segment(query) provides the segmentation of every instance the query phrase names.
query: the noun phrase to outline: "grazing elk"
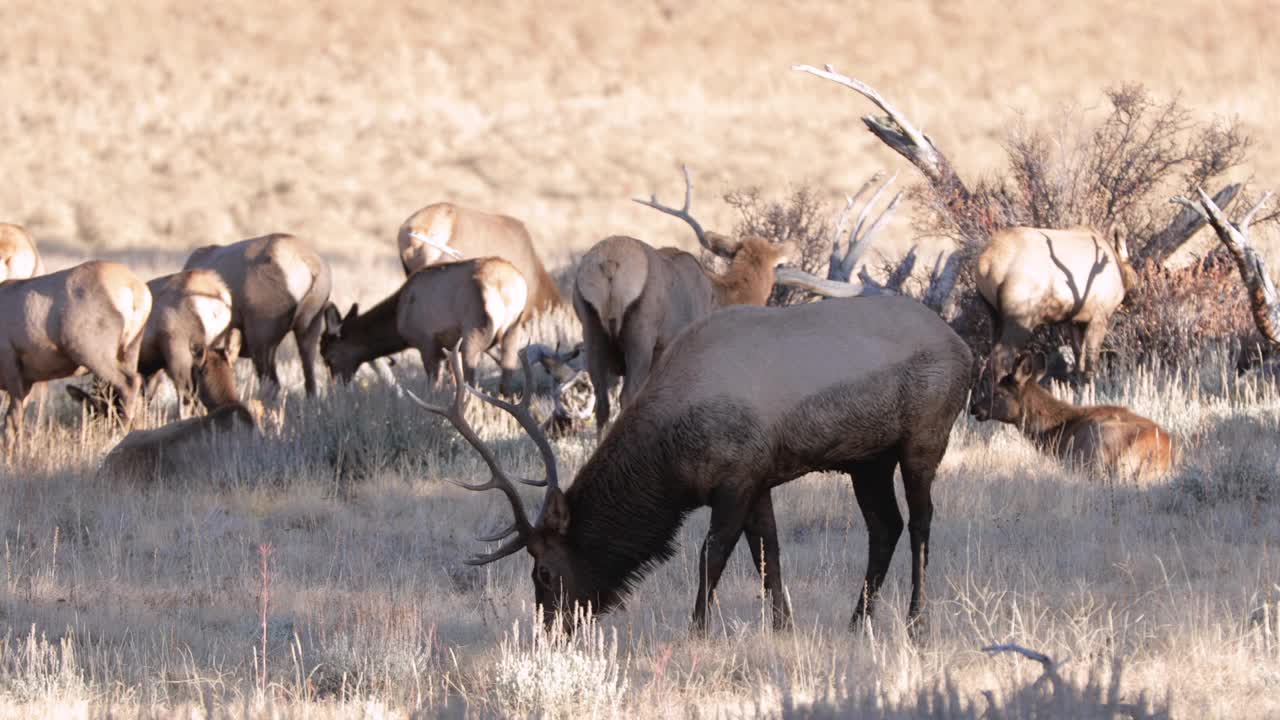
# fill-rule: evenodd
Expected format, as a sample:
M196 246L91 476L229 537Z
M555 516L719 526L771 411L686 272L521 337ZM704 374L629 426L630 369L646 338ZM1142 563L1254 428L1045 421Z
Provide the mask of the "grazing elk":
M685 167L686 188L684 205L680 210L662 205L654 198L636 201L686 221L691 227L702 247L731 263L723 275L706 272L694 255L674 248L656 249L632 237L612 236L594 245L581 260L575 278L573 306L582 326L587 365L595 392L597 429L602 432L610 417L610 391L617 377L626 376L619 402L625 408L641 387L653 366L682 329L720 307L736 305L764 305L775 283L774 269L797 253L793 243L772 244L759 236L735 240L703 229L689 212L693 184Z
M483 457L493 476L488 483L465 486L473 490L500 489L512 504L514 525L487 540L510 538L495 551L467 561L482 565L525 549L532 555L535 597L547 620L579 603L601 613L615 607L652 566L672 556L674 535L688 513L701 506L711 506L710 527L702 549L693 622L695 629L705 628L707 604L739 536L745 533L771 599L774 623L787 625L788 612L780 570L780 555L770 489L813 471L848 472L870 536L868 562L853 621L869 616L904 525L894 493L895 469L901 469L908 508L913 587L908 618L917 619L925 603L925 571L932 511L931 485L947 447L952 424L965 405L972 359L966 344L935 313L910 298L878 296L776 308L736 307L714 313L686 330L566 489L559 488L555 455L528 410L528 394L520 407L480 395L513 415L538 445L546 467L547 494L539 520L531 523L512 482L463 417L465 390L460 381L451 407L425 406L450 420ZM450 363L456 378L462 371L456 356Z
M168 374L178 394L180 410L195 394L196 378L192 373L203 360L196 355L226 343L231 324L233 303L230 291L216 271L197 269L160 277L147 282L153 298L153 305L146 328L139 358L139 372L147 381L147 395L152 394L163 370ZM210 411L216 406L205 403Z
M56 273L0 283L0 306L6 310L0 318L0 386L11 396L6 423L10 454L22 438L25 400L33 384L70 376L82 367L108 383L122 400L122 414L127 423L131 421L141 383L136 369L142 337L152 302L149 290L126 266L111 262L91 261Z
M25 228L15 224L0 223L0 282L15 279L26 279L44 274L44 266L33 237Z
M231 327L242 333L244 349L252 360L258 378L280 385L275 361L278 347L288 333L292 332L297 344L308 395L314 395L317 389L315 373L318 360L320 337L324 328L324 312L332 286L329 266L321 257L298 238L287 234L273 234L226 245L213 245L195 249L187 260L183 270L203 268L217 271L230 290L232 299Z
M546 270L535 249L529 233L523 223L511 217L465 208L451 203L443 202L427 206L410 216L398 230L398 243L401 260L407 276L424 267L470 258L499 257L513 264L528 284L529 297L522 320L563 303L558 287Z
M1117 234L1111 242L1103 234L1088 228L1063 230L1016 227L997 231L977 259L975 278L978 290L991 311L994 345L989 363L993 380L1008 374L1013 358L1040 325L1070 322L1078 378L1096 371L1099 353L1111 316L1138 281L1123 240Z
M155 429L131 431L104 458L101 470L106 476L118 479L156 481L177 474L208 450L211 437L219 432L228 433L242 429L253 430L257 428L253 413L238 400L230 358L224 351L209 351L196 366L194 377L203 402L212 409L207 415L177 421ZM212 452L206 459L213 461Z
M1016 359L1013 370L997 381L987 397L985 389L976 394L970 410L979 421L991 419L1015 425L1041 451L1055 456L1065 464L1131 477L1167 473L1177 455L1177 447L1169 433L1151 420L1118 406L1075 406L1057 399L1039 383L1046 373L1044 356L1023 354Z
M501 391L509 395L521 336L519 323L529 300L526 280L512 263L500 258L490 257L429 266L412 273L401 288L362 316L355 304L343 318L331 304L325 311L326 330L321 341L321 355L333 375L346 383L363 363L412 347L418 350L429 378L434 383L443 352L460 341L468 383L473 381L476 366L484 353L494 346L500 347Z

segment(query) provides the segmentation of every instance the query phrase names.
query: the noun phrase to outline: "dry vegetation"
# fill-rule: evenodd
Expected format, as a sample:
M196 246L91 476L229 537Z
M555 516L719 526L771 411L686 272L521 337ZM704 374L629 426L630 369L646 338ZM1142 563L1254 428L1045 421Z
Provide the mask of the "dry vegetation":
M628 606L566 641L534 633L527 560L511 559L478 571L462 564L476 533L503 520L504 502L456 489L444 480L475 477L482 467L465 443L375 379L310 402L296 390L262 421L266 433L216 464L150 488L113 485L92 470L118 436L104 422L87 425L61 398L14 467L0 468L0 716L165 716L208 708L214 716L547 715L914 716L932 711L977 718L993 703L1009 715L1091 716L1108 700L1191 717L1268 717L1280 713L1280 519L1275 510L1280 394L1268 380L1236 377L1232 360L1208 352L1194 369L1165 369L1159 343L1140 350L1147 369L1090 388L1079 401L1121 401L1187 439L1189 453L1176 476L1146 487L1094 483L1042 459L1010 429L959 422L936 487L928 637L909 644L899 613L908 583L904 542L887 582L880 616L861 633L846 631L867 537L847 479L815 476L780 489L776 504L796 631L772 634L750 559L740 552L725 575L711 638L687 637L703 514L681 530L679 554L643 583ZM743 217L722 195L756 185L764 202L813 187L813 203L832 203L880 168L915 172L863 130L857 117L871 109L849 93L788 71L793 62L829 62L876 85L925 128L966 178L983 179L1007 167L1007 131L1022 110L1033 127L1069 106L1091 123L1106 115L1105 88L1140 82L1162 100L1178 94L1197 122L1236 116L1256 141L1235 179L1279 186L1280 61L1267 42L1274 3L1107 4L866 3L738 8L723 4L386 5L354 12L341 3L5 3L0 12L0 131L6 136L0 219L29 226L54 270L93 256L125 260L144 278L176 270L192 246L286 229L312 239L333 264L338 305L382 299L400 278L393 240L398 223L423 204L447 198L524 218L553 269L612 232L693 248L687 228L626 199L677 193L675 163L688 162L699 184L695 210L706 226L728 230ZM532 471L537 457L506 419L485 411L477 422L517 472ZM1057 691L1034 662L979 649L1011 641L1063 660ZM905 205L883 241L891 253L918 239ZM1164 278L1186 298L1220 301L1221 273L1195 285ZM589 437L558 441L566 475L587 457ZM564 313L535 333L549 345L578 334ZM421 382L415 359L395 368L407 384Z

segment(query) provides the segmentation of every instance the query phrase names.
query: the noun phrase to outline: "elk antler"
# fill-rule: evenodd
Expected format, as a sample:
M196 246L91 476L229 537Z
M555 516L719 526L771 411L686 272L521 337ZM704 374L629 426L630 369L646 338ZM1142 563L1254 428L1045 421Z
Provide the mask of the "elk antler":
M1238 223L1232 223L1213 199L1203 189L1197 187L1198 199L1193 201L1181 196L1171 198L1171 202L1184 206L1200 214L1214 230L1235 260L1244 283L1248 289L1251 308L1255 323L1263 335L1273 343L1280 343L1280 299L1263 260L1251 244L1249 237L1249 227L1255 216L1272 196L1273 192L1267 191Z
M898 192L871 224L867 225L872 209L885 190L896 181L897 172L878 187L859 213L842 252L841 244L846 232L849 216L859 199L879 181L884 173L876 172L854 195L847 197L847 203L837 219L832 238L832 249L827 276L829 280L848 282L852 278L853 269L869 248L874 237L884 225L897 207L902 197L902 192Z
M652 194L648 200L633 197L633 201L681 219L691 226L700 244L709 251L721 257L732 259L736 253L740 244L728 237L717 233L704 231L703 227L690 215L690 208L693 186L687 165L681 164L686 184L683 208L677 209L664 205L657 200L656 193Z
M533 438L543 456L547 474L546 483L521 482L558 487L555 459L550 447L528 411L528 400L531 395L532 373L526 358L522 355L526 378L525 397L519 406L504 403L477 391L464 381L461 355L457 346L448 355L449 367L455 382L454 400L448 407L429 404L406 388L407 395L421 407L448 420L480 455L491 472L491 480L481 484L471 484L454 480L455 484L470 490L479 491L498 489L506 496L512 507L514 519L512 525L500 532L478 538L483 541L498 541L517 534L492 553L475 555L465 561L472 565L484 565L510 555L524 548L533 531L522 501L511 480L499 465L492 451L480 438L465 418L464 411L468 392L511 413Z

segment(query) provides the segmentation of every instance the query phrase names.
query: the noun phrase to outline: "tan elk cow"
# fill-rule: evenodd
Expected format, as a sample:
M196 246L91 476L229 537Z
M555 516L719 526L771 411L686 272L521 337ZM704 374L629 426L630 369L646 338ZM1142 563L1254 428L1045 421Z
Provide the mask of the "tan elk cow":
M0 282L12 279L23 279L45 274L44 266L33 237L25 228L14 224L0 223Z
M273 234L226 245L213 245L195 249L187 260L183 270L204 268L216 271L230 289L232 300L231 327L241 333L244 352L248 354L260 380L269 380L278 388L279 380L276 364L276 351L286 335L292 332L298 347L308 395L314 395L317 388L316 375L320 338L324 328L323 312L328 302L331 288L330 268L324 259L297 237L286 234Z
M174 385L181 405L195 396L196 380L192 372L197 366L196 354L205 352L212 348L225 346L230 329L233 309L231 292L216 271L199 269L185 271L153 279L147 283L153 298L153 306L146 328L139 359L139 372L148 382L148 395L153 392L161 370L165 371Z
M546 270L534 247L530 234L523 223L512 217L467 208L443 201L423 208L404 221L398 232L398 246L406 276L424 267L465 259L485 257L499 257L511 263L523 276L528 287L528 300L523 320L559 304L562 300L558 287Z
M692 184L685 168L686 189L684 206L678 210L662 205L655 199L637 201L686 221L702 246L730 263L724 275L704 271L696 256L675 248L655 248L635 238L614 235L599 242L583 256L576 272L573 300L575 311L581 324L588 369L595 392L597 429L602 431L611 414L609 392L618 376L625 376L620 402L624 408L643 384L653 366L682 329L720 307L744 304L765 305L775 282L774 268L796 255L794 243L772 244L759 236L735 239L704 230L689 212Z
M342 318L331 304L325 311L326 331L321 342L321 355L335 377L347 382L362 364L412 347L418 350L429 378L434 382L445 350L460 342L468 383L473 381L476 366L484 353L495 346L500 348L501 386L503 394L509 394L521 339L520 320L527 306L529 290L524 278L512 263L500 258L490 257L429 266L412 273L399 290L361 316L357 304Z
M0 386L11 398L6 420L10 451L22 441L24 401L34 384L69 376L84 368L109 384L122 401L122 414L127 423L132 417L140 387L137 365L142 336L151 306L151 292L126 266L111 262L92 261L61 271L33 278L0 283L0 363Z
M819 302L780 308L738 306L713 313L684 331L566 489L560 486L554 452L528 409L528 394L519 406L482 396L511 413L534 440L545 462L547 492L540 517L531 522L512 481L463 417L466 395L456 354L450 364L459 384L451 407L426 406L449 419L488 464L492 479L470 490L500 489L511 503L515 523L485 540L507 539L498 549L467 561L482 565L526 549L533 561L534 598L548 622L577 604L601 613L615 607L654 565L672 557L678 528L693 509L710 505L710 526L701 552L693 624L705 628L708 603L739 537L745 534L771 600L775 625L786 625L790 616L783 587L771 489L814 471L847 472L867 526L869 541L866 577L849 594L857 599L853 623L869 615L905 525L894 492L895 471L901 470L909 515L912 591L908 613L913 629L925 603L925 575L932 513L931 486L969 389L972 355L963 340L934 312L910 298L881 296Z
M210 351L198 357L194 372L194 379L202 400L211 409L207 415L177 421L158 428L132 431L108 453L101 466L101 472L111 479L148 482L158 481L181 473L183 469L217 461L216 450L210 444L217 434L256 429L254 414L239 399L230 358L224 351Z
M1094 372L1110 318L1123 301L1126 293L1137 285L1137 275L1129 261L1125 243L1117 234L1111 240L1103 233L1087 228L1064 230L1016 227L997 231L977 259L975 276L977 288L991 311L994 345L989 363L992 378L1003 377L1011 367L1012 358L1027 343L1037 326L1064 322L1070 323L1077 377Z
M1067 465L1107 473L1117 473L1127 477L1142 477L1163 474L1169 471L1178 453L1177 445L1169 433L1154 422L1123 407L1115 406L1076 406L1059 400L1039 383L1046 373L1044 356L1023 354L1017 358L1012 371L996 381L988 397L983 390L976 394L971 410L979 421L991 419L1014 425L1041 451L1054 456Z

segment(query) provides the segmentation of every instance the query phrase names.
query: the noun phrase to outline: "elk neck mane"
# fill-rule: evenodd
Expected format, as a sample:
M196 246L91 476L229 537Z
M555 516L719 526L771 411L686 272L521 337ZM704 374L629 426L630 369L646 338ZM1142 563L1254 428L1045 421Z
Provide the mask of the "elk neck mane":
M766 239L754 238L745 238L726 272L720 275L708 273L715 292L717 305L721 307L740 304L765 305L774 285L774 263L778 255Z
M695 499L670 496L667 481L672 471L670 446L665 442L644 442L637 439L661 437L659 427L640 413L628 413L620 418L597 450L579 472L566 494L570 509L569 539L584 560L594 589L603 592L626 592L652 568L673 556L675 535L687 515L697 504Z
M353 319L350 328L343 326L343 340L355 343L364 351L361 355L361 362L367 362L405 349L409 346L402 338L397 329L397 313L399 300L403 291L402 287L364 313Z

